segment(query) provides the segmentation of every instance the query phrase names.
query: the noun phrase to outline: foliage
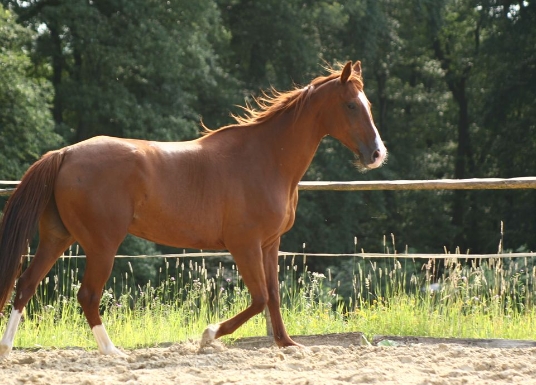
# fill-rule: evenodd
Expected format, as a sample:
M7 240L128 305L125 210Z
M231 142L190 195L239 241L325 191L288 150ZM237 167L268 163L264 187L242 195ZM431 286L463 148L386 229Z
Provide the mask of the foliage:
M1 0L8 11L3 11L1 63L8 68L0 73L0 176L16 179L33 159L52 146L60 146L56 132L68 144L99 134L163 140L180 140L195 137L200 118L212 128L229 123L228 112L270 86L283 90L306 83L324 67L359 58L363 63L366 92L372 103L375 120L390 153L386 166L366 174L359 174L351 164L352 154L335 140L324 139L305 179L314 180L414 179L532 176L536 164L531 152L536 133L536 110L535 1L447 0L420 0L260 1L242 0L159 1ZM398 246L412 245L415 252L468 251L475 253L496 252L501 225L504 221L504 249L535 250L536 222L528 220L536 215L535 191L413 192L388 191L355 193L317 192L301 193L295 227L282 239L282 250L310 252L380 251L384 235L396 234ZM170 251L158 245L135 244L130 240L122 247L133 253ZM147 269L153 273L161 267L156 264ZM311 262L324 269L326 262Z
M26 168L48 150L61 144L61 138L53 132L53 122L49 107L53 95L51 85L42 72L47 73L48 67L35 68L30 58L30 49L34 34L31 30L16 24L14 15L0 5L0 40L2 44L0 48L0 179L19 180Z
M26 2L6 1L19 15L19 21L30 28L40 31L35 47L36 60L49 63L52 68L51 80L55 91L53 111L58 130L69 142L78 141L101 134L162 140L179 140L196 136L199 117L198 100L206 99L212 101L226 93L216 91L217 79L225 77L217 61L217 51L228 37L219 20L217 8L212 1L199 1L193 2L180 0L164 2L154 1L77 1L38 1Z

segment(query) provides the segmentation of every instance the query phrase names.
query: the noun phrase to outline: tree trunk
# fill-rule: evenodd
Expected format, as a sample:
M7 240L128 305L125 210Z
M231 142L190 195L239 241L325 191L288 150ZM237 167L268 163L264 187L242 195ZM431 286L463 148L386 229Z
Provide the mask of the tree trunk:
M57 26L48 24L50 32L53 49L52 60L52 68L53 72L52 77L52 82L55 90L54 95L52 111L53 117L57 126L63 123L63 108L60 88L61 88L63 65L62 45Z
M472 68L471 64L466 65L461 71L456 72L453 68L452 61L448 54L450 49L447 43L445 48L443 48L439 39L435 39L433 43L434 52L442 67L445 71L445 80L454 100L458 107L457 136L457 145L454 174L454 178L461 179L469 177L469 174L474 174L474 163L469 131L470 123L468 109L468 101L466 95L466 83L469 77ZM473 226L464 226L464 221L465 213L469 210L471 205L467 204L468 193L462 190L454 191L452 207L452 218L451 223L455 227L456 231L451 248L460 247L461 251L467 249L468 245L468 241L472 235L468 234L468 229Z
M457 139L457 145L454 174L454 179L464 179L469 176L467 170L473 171L472 151L471 147L469 131L468 102L466 96L466 77L463 76L455 80L447 80L448 85L457 104L458 108ZM459 247L464 251L468 246L468 240L471 237L464 228L464 217L469 208L467 204L467 200L468 192L461 190L454 191L452 210L452 223L458 231L457 232L454 241L454 247Z

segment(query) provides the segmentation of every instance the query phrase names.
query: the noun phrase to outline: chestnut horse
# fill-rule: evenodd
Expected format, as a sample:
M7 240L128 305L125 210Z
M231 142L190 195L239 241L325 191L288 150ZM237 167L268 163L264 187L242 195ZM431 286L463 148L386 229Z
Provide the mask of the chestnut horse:
M267 306L271 317L274 339L278 346L298 345L288 336L281 317L277 268L280 237L293 226L298 198L298 183L306 171L322 138L328 134L337 139L357 155L357 164L364 169L378 168L385 160L386 150L373 121L369 103L364 93L360 61L353 64L349 62L339 71L314 79L309 86L260 98L258 109L246 108L246 117L236 117L237 123L212 131L208 129L200 139L183 142L167 143L105 137L97 137L48 153L30 167L6 205L0 232L0 311L10 298L21 266L21 258L38 223L40 241L34 257L26 270L19 277L7 328L0 343L0 357L6 357L12 349L14 338L24 309L39 283L66 249L77 241L86 253L86 267L77 297L102 354L124 354L113 345L99 316L99 304L104 285L110 276L116 251L127 233L158 243L182 248L227 249L232 255L252 298L251 305L235 316L216 325L209 325L202 336L202 344L231 333Z

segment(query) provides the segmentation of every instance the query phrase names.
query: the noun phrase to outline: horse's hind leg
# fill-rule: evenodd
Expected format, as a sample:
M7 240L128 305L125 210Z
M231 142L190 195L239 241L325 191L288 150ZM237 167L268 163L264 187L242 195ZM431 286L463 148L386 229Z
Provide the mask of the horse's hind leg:
M104 247L96 249L94 247L90 249L84 248L87 254L86 261L86 266L81 286L78 293L77 297L98 345L99 353L107 355L124 355L124 353L117 349L109 337L103 324L99 312L99 306L103 288L111 273L117 247L111 248Z
M78 293L77 297L92 331L97 342L98 347L100 354L118 354L122 355L123 353L117 349L109 337L103 324L99 312L99 306L103 288L112 271L115 254L115 250L112 252L92 251L87 251L86 266L81 286Z
M55 262L68 247L72 244L74 240L65 228L58 215L55 204L52 200L46 208L39 225L40 242L35 255L29 266L23 273L18 280L16 286L16 292L11 314L7 326L6 330L0 343L0 357L4 357L8 355L12 348L15 335L26 304L34 294L38 285L50 270Z
M65 189L59 199L63 200L59 211L66 224L66 227L83 249L86 255L86 264L80 288L77 297L97 343L99 352L106 355L125 355L113 343L109 337L103 324L99 312L99 306L104 286L111 273L116 253L121 243L127 235L129 226L132 219L132 204L126 191L97 194L86 185L71 192Z

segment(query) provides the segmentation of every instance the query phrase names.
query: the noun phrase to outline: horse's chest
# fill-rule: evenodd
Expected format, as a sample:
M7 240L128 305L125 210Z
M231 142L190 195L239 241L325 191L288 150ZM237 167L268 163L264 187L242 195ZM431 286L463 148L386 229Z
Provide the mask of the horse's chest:
M282 234L288 231L293 226L295 219L296 215L297 201L297 195L292 194L290 197L279 202L277 209L273 211L278 214L274 217L274 229L277 229L278 234Z

